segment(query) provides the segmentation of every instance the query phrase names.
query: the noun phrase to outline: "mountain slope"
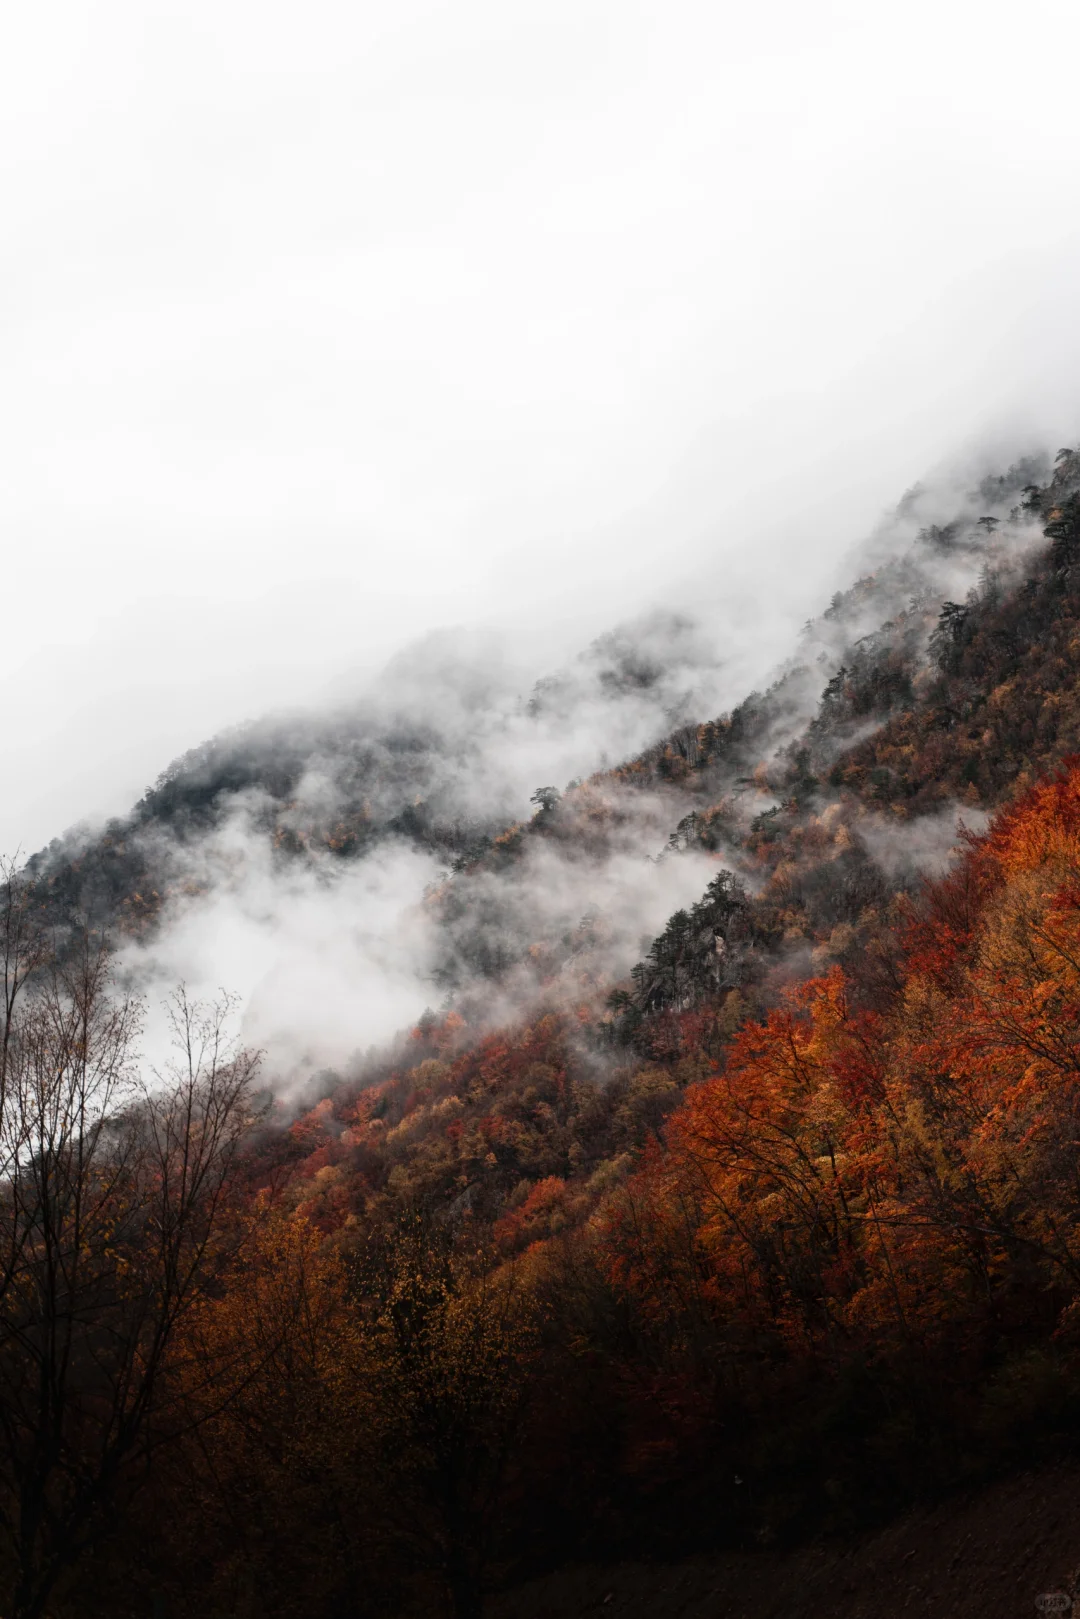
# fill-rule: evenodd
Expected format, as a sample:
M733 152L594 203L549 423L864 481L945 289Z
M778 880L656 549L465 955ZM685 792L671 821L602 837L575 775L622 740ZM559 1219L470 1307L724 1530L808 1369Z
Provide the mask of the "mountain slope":
M715 849L733 792L744 806L754 796L738 790L784 746L805 734L817 768L823 747L837 750L848 735L871 729L900 703L921 665L926 642L944 596L967 592L987 570L1007 571L1034 533L1035 507L1016 509L1023 483L1038 473L1028 461L966 495L913 492L867 548L880 564L808 627L795 659L765 695L754 694L721 720L700 724L697 719L723 671L719 653L688 620L657 615L598 641L573 666L537 682L527 700L518 695L517 676L497 647L438 637L402 656L361 704L326 717L268 721L208 742L166 771L126 820L111 823L102 836L76 832L28 863L54 896L58 915L91 916L97 925L145 933L172 899L203 884L198 849L234 821L278 859L353 861L394 842L423 851L448 866L483 866L482 852L496 844L488 867L527 845L541 831L549 845L569 854L577 844L592 863L628 834L635 854L674 843ZM547 809L526 824L525 844L514 830L541 773L590 777L585 788L568 792L554 815ZM1071 460L1060 467L1042 504L1068 492ZM598 752L630 763L595 774ZM469 964L445 964L444 977L463 982ZM813 725L820 693L830 679L829 701ZM539 930L565 932L563 914ZM634 753L634 739L653 734L645 752ZM948 503L949 522L928 522ZM507 945L512 955L535 941ZM989 513L998 531L978 524Z
M475 819L456 844L384 820L370 834L375 845L427 840L433 878L407 901L439 1010L274 1100L252 1140L245 1173L261 1231L229 1292L208 1302L200 1330L249 1380L158 1487L166 1525L155 1567L185 1614L244 1577L270 1614L481 1612L485 1590L576 1560L675 1559L865 1536L911 1506L1068 1452L1079 1426L1080 1212L1073 1151L1080 1120L1080 766L1075 762L1080 458L1066 453L1034 483L1030 463L937 511L916 492L876 543L877 564L812 623L775 683L716 720L687 723L561 792L542 784L528 820ZM191 762L112 837L184 885L190 851L213 849L223 872L239 817L242 861L260 839L281 873L367 871L373 852L284 837L315 751L302 737L279 781L247 742ZM140 922L119 879L100 914L136 936L119 957L128 971L168 932L176 895ZM54 915L73 904L90 851L49 853L30 873ZM413 764L372 763L365 731L347 802L385 782L387 806L400 805ZM478 725L503 747L566 696L550 688ZM305 1326L283 1358L259 1358L284 1277ZM417 753L421 772L450 757L446 740L431 734ZM472 765L437 803L475 804ZM366 1585L344 1605L338 1573L363 1566ZM782 1600L806 1559L772 1567ZM665 682L631 660L629 691ZM546 1588L579 1601L570 1575Z

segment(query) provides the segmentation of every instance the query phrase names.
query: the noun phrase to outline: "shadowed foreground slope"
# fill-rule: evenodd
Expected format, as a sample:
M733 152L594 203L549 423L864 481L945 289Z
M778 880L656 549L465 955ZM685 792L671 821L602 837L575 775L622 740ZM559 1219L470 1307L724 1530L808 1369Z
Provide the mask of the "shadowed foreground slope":
M506 1594L491 1604L490 1619L579 1619L602 1614L617 1619L902 1619L917 1614L950 1615L954 1619L1009 1619L1033 1612L1036 1594L1065 1589L1080 1560L1080 1468L1071 1464L1015 1478L976 1495L954 1498L932 1510L912 1512L882 1532L849 1546L815 1545L786 1556L730 1556L664 1565L624 1564L567 1569Z

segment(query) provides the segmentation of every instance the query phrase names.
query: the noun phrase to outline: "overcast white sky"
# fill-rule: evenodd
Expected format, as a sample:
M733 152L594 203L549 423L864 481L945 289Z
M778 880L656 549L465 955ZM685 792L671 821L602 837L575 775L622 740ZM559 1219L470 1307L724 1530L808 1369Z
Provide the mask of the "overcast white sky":
M0 848L30 850L85 814L122 809L175 753L225 724L339 684L433 624L499 620L555 650L654 600L722 603L730 579L745 634L747 581L797 617L864 526L930 464L987 434L1080 432L1078 8L1071 3L946 0L706 0L293 1L60 0L6 8L0 30L0 440L5 721Z

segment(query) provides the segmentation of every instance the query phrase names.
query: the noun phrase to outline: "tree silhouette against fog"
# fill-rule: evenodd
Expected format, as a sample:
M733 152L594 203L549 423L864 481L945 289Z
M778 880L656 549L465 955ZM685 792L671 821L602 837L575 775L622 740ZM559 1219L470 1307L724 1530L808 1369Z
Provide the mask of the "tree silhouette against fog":
M133 1470L186 1425L172 1375L171 1355L178 1327L227 1257L231 1193L257 1059L230 1046L225 1033L227 1002L205 1010L179 992L170 1008L179 1061L163 1075L145 1077L134 1061L140 1007L129 998L110 996L108 950L86 935L55 950L35 922L35 890L7 868L0 933L4 1021L0 1034L0 1526L5 1610L19 1619L38 1619L63 1575L102 1526L104 1510L135 1483Z

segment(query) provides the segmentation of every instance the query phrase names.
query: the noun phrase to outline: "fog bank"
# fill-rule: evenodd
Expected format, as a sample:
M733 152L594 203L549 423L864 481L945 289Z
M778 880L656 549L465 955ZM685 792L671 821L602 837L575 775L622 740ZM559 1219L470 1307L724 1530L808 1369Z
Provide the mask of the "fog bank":
M964 0L875 9L834 0L820 7L578 0L503 8L484 0L295 6L231 0L152 14L128 0L63 0L57 7L13 9L1 25L0 152L5 279L0 420L6 452L1 504L9 614L0 660L8 704L0 847L33 849L83 815L122 811L172 756L231 722L361 685L393 652L440 625L507 627L533 667L553 666L615 621L655 605L698 609L777 657L833 580L840 555L928 465L994 430L1072 443L1078 422L1075 195L1080 165L1071 76L1080 18L1052 0L1016 9Z

